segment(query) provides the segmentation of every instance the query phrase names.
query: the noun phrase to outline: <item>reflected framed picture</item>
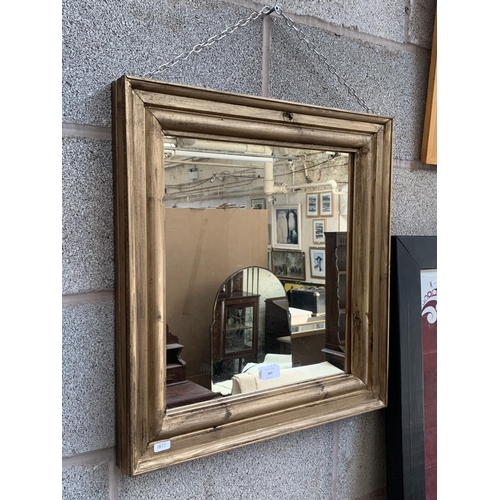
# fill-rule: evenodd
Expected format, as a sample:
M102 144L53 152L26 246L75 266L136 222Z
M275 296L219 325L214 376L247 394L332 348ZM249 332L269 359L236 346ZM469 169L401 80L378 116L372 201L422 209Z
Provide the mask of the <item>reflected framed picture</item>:
M266 199L264 198L254 198L252 199L251 200L251 208L256 209L266 209Z
M318 202L318 194L316 193L310 193L306 195L306 216L309 217L317 217L319 213Z
M305 281L305 253L298 251L279 251L273 250L271 253L271 271L279 278Z
M321 216L333 216L333 192L322 192L318 194L320 199L319 202L320 209L319 214Z
M437 499L437 236L391 236L391 275L388 398L391 402L385 410L386 444L387 499L419 498L433 500Z
M313 243L316 244L324 244L325 242L326 220L327 219L315 219L311 222L313 222Z
M273 206L272 219L272 244L273 248L280 249L301 250L301 218L300 205L284 205L282 206Z
M309 251L310 269L311 277L321 278L325 278L326 276L325 270L326 266L326 259L325 248L310 247Z

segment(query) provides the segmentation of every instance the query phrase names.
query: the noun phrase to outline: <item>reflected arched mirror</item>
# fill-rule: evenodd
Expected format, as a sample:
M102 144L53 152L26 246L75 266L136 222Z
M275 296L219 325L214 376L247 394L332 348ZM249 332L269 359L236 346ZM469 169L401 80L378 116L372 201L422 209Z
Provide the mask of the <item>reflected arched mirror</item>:
M212 362L212 390L223 395L232 395L232 377L237 374L246 373L265 362L268 338L265 333L270 329L266 310L270 301L276 301L282 303L285 321L283 334L290 336L290 330L288 320L288 303L285 291L280 281L273 273L266 269L257 267L248 267L238 271L225 280L215 297L213 321L211 328ZM283 356L288 363L288 356Z
M212 391L221 396L226 396L286 385L292 383L342 373L341 369L327 362L327 353L325 349L325 321L324 304L317 310L318 301L314 302L313 310L290 307L286 292L281 281L269 270L256 267L248 267L238 271L224 281L216 296L211 334L212 352Z

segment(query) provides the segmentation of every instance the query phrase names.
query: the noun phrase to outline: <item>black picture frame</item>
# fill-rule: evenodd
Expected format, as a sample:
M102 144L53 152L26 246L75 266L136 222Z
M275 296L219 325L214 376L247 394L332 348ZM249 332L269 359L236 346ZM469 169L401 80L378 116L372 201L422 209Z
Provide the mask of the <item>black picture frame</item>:
M388 405L385 411L387 494L387 500L426 500L425 432L424 419L424 394L421 297L421 271L426 270L437 269L437 236L391 236L391 284L388 391Z
M301 281L305 281L305 252L295 251L288 251L272 250L271 255L271 271L280 279L288 279Z

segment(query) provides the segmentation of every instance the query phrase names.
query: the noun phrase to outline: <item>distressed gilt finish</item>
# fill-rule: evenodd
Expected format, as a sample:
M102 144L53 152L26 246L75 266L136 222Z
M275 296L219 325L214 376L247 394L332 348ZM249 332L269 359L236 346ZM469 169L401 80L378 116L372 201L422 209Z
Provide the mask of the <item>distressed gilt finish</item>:
M192 87L125 76L113 83L113 128L115 187L117 413L117 464L125 473L134 476L186 461L385 407L387 403L390 231L390 202L393 122L391 118ZM168 394L165 383L165 311L164 248L163 215L162 133L173 135L307 148L312 147L354 153L350 176L350 221L348 251L348 281L351 285L347 303L346 374L260 392L243 394L165 411ZM170 450L154 453L153 444L170 439Z

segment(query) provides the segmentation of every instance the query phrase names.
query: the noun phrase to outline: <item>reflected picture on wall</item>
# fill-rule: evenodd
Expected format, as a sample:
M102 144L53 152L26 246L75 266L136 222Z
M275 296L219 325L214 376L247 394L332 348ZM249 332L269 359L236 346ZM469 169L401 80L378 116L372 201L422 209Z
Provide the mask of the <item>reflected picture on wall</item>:
M323 216L329 216L333 215L333 197L332 192L324 192L320 193L320 215Z
M310 263L311 277L325 278L326 274L325 271L326 265L325 252L325 248L318 248L310 247Z
M308 193L306 197L307 212L306 213L307 217L313 217L318 216L318 194L316 193Z
M265 209L266 207L266 199L264 198L255 198L251 199L251 208L256 209Z
M325 242L326 219L316 219L314 220L313 221L313 243L318 244L324 244Z
M300 205L288 205L286 206L274 206L273 209L272 227L273 247L278 248L286 248L300 250L301 248L301 230Z
M285 278L297 280L305 280L305 256L304 252L282 251L272 251L271 257L272 261L272 271L277 277L285 279Z

